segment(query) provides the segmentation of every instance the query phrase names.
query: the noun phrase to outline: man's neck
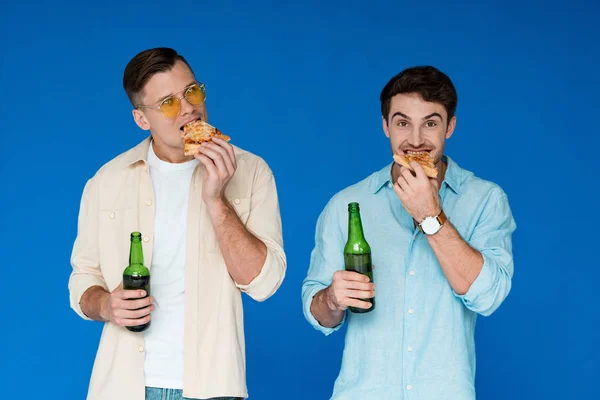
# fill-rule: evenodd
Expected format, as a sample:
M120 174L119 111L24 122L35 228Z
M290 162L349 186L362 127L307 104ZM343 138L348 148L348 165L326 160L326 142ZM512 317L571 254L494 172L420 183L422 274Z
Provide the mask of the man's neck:
M162 161L175 164L182 163L193 160L195 156L185 156L182 148L177 148L169 146L161 142L158 142L152 138L151 143L152 148L156 156Z

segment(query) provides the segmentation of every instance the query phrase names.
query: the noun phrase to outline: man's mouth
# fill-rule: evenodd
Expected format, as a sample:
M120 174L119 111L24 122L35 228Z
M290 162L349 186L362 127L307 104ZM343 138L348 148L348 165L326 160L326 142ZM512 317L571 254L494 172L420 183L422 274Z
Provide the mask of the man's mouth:
M202 119L201 117L198 117L191 120L187 120L189 121L183 123L179 129L182 131L183 131L185 126L191 123Z
M427 154L425 153L429 153L433 150L403 150L404 154L418 155Z

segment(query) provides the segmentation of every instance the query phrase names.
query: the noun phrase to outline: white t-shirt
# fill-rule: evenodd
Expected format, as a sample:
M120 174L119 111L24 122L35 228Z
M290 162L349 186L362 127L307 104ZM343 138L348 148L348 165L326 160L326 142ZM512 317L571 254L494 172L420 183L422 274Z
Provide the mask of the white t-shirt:
M193 172L198 163L195 159L184 163L174 164L160 160L154 152L153 144L149 147L148 156L149 170L155 193L155 218L154 241L151 270L150 292L155 301L155 309L152 313L151 327L145 332L145 386L179 389L183 388L184 299L185 251L186 225L189 191Z

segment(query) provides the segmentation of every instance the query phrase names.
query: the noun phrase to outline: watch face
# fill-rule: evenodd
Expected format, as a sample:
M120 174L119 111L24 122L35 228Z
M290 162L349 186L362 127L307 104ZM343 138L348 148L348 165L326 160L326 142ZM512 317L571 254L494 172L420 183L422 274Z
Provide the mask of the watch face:
M423 229L423 231L427 234L432 234L436 233L439 229L440 225L437 219L429 217L424 220L421 225Z

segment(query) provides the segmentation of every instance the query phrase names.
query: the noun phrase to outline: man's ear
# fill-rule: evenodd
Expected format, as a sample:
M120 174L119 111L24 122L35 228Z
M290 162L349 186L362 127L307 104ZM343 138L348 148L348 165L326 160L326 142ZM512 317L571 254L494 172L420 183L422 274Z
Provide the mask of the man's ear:
M451 137L455 129L456 125L456 116L453 116L450 120L448 124L447 129L445 134L445 138L448 139Z
M150 128L150 124L146 117L144 113L138 109L135 109L131 111L135 122L142 130L149 130Z
M385 119L382 115L382 127L385 134L387 138L390 138L389 129L388 124L386 118Z

